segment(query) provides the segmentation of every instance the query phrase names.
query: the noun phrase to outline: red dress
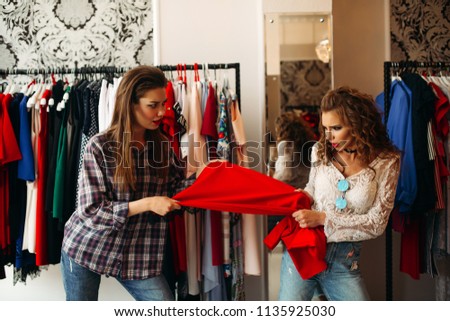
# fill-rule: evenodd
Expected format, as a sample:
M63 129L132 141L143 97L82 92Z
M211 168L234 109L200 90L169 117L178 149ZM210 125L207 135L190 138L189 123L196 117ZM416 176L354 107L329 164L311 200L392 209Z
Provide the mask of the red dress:
M8 108L13 98L10 94L5 95L0 93L0 251L7 249L10 244L9 215L8 216L9 204L9 185L8 170L5 165L14 161L20 160L22 157L9 116Z
M40 127L38 135L38 160L37 183L37 194L36 217L36 246L35 250L36 256L36 265L39 266L48 265L48 253L47 230L47 219L45 213L45 195L47 172L47 159L48 125L47 123L48 119L48 113L47 111L48 101L51 97L51 90L46 89L44 92L41 99L40 110Z
M296 192L294 187L253 170L227 162L211 162L203 171L192 186L172 197L179 201L182 206L240 213L271 215L287 215L265 239L265 245L272 249L282 239L296 267L302 278L306 279L326 269L325 257L326 253L326 238L322 227L307 229L300 228L298 223L292 218L291 214L300 209L310 209L310 198L304 193Z

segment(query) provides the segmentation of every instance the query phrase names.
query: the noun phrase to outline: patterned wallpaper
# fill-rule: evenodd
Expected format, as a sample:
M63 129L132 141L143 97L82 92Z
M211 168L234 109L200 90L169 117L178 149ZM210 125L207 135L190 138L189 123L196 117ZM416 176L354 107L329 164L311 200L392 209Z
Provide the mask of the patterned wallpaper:
M122 0L99 1L87 0L38 0L34 1L18 0L11 1L7 0L2 2L0 9L0 68L11 68L74 67L76 60L80 67L85 65L96 66L109 66L128 67L140 64L153 64L153 28L151 0L130 1Z
M281 61L281 108L284 109L287 107L314 106L319 106L322 98L331 87L331 72L330 65L319 60L313 60L309 61Z
M450 61L450 0L391 0L391 61L407 60L418 61Z

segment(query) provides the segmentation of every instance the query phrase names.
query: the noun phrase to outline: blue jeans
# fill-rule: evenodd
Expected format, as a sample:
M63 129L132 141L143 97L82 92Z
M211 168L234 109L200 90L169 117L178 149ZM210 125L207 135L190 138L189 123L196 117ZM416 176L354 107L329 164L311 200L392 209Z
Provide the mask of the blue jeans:
M61 267L66 297L66 301L97 301L100 283L101 279L101 275L94 272L76 263L65 253L65 252L61 252ZM124 280L116 278L120 283L133 297L136 301L164 301L175 300L164 276L160 275L155 277L141 280Z
M303 280L296 269L294 264L288 252L285 249L282 259L281 266L279 300L287 301L294 300L307 301L311 300L318 285L322 288L323 292L328 300L339 301L357 301L370 300L367 291L359 269L359 265L361 242L340 242L338 243L328 243L326 255L327 269L307 280Z

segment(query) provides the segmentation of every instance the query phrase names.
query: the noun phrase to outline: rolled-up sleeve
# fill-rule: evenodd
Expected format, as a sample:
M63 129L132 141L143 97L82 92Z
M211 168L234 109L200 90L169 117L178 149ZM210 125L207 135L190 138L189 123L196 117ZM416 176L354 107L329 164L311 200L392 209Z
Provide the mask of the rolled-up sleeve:
M128 201L114 201L111 191L107 186L113 182L106 180L106 166L105 157L100 146L96 142L92 141L87 145L82 168L82 172L80 176L79 207L81 214L87 221L92 229L99 230L105 230L110 229L119 230L124 227L128 214Z

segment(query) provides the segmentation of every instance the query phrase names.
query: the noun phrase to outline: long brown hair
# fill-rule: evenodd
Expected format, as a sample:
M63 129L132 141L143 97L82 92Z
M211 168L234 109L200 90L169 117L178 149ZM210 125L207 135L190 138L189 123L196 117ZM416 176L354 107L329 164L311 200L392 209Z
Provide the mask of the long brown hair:
M364 163L368 164L378 156L384 158L397 153L397 150L389 138L385 126L383 125L381 115L372 96L361 92L347 86L344 86L328 91L321 101L320 114L324 112L333 111L337 113L344 125L351 127L351 134L355 141L358 155ZM318 149L318 156L319 160L324 160L326 164L331 160L333 151L330 144L327 143L325 132L321 121L319 124L320 137Z
M116 94L116 99L111 124L107 131L108 138L119 144L118 149L122 162L121 166L116 166L114 177L114 181L119 189L123 190L127 186L134 190L136 189L136 178L134 174L134 167L137 165L133 163L131 152L132 150L132 134L133 130L132 126L135 122L134 114L132 109L134 105L139 103L140 98L144 96L149 90L160 88L165 88L167 84L167 80L164 74L160 69L150 66L138 66L128 71L123 77L118 87ZM159 129L155 130L147 130L146 135L146 140L153 143L152 154L149 158L151 166L156 164L156 160L162 160L164 165L169 161L166 159L167 151L167 138L161 133ZM162 168L160 163L157 167L162 169L157 171L158 175L165 175L167 172L167 166L162 166Z

